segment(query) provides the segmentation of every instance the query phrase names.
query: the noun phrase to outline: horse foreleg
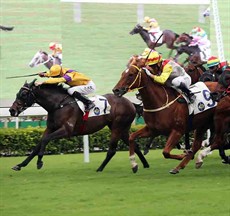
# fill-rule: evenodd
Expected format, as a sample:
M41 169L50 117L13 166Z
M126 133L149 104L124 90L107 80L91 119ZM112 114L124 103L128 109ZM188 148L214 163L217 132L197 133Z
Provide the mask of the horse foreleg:
M153 140L154 140L154 137L151 137L148 142L145 146L144 151L144 155L147 155L149 151L150 147L151 148Z
M133 173L136 173L138 170L138 165L135 159L135 150L136 148L135 139L139 137L150 137L151 135L151 133L148 127L146 125L145 127L133 133L129 136L129 156Z
M45 149L47 144L52 140L64 138L70 137L70 134L71 136L73 130L72 126L70 128L69 125L74 125L73 124L69 124L67 125L63 125L62 127L55 131L51 133L48 133L43 136L41 141L41 145L40 149L38 153L37 168L37 169L41 169L43 165L43 163L42 159L44 155ZM68 131L67 129L68 127Z
M21 170L21 167L23 167L27 166L32 159L37 155L40 150L41 146L41 140L34 148L30 155L21 163L16 165L17 166L12 167L13 170L17 171ZM49 130L47 127L42 136L42 138L46 136L49 132Z
M23 167L27 166L32 159L37 155L40 149L41 145L41 143L38 143L35 147L31 153L22 163L18 164L11 168L16 171L20 171L22 167Z
M171 158L169 159L173 159L182 160L184 158L185 154L176 155L172 154L170 154L171 150L177 145L179 141L182 136L182 133L181 133L177 131L173 130L170 134L168 138L164 149L163 150L163 154L166 159Z

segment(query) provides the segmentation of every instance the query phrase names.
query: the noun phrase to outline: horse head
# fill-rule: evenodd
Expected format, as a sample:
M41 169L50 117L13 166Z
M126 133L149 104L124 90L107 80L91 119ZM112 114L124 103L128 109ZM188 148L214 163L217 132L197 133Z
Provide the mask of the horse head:
M128 33L132 35L140 33L143 29L143 27L139 24L138 24Z
M123 96L126 93L134 89L138 88L142 88L142 78L147 76L142 67L144 67L144 60L140 58L137 56L133 56L132 61L129 62L129 67L124 71L123 71L120 79L116 85L113 89L114 94L119 97Z
M17 117L18 115L29 107L31 107L35 102L35 98L33 92L33 87L36 80L35 78L31 83L24 82L26 83L24 84L16 95L16 98L9 110L11 116Z
M34 56L31 61L30 60L29 66L33 68L34 67L41 66L39 65L44 65L49 69L53 64L53 58L47 53L41 50L39 50Z
M183 42L187 44L188 45L191 41L193 38L193 37L186 33L183 33L180 35L179 36L176 40L175 42L176 44L183 43Z

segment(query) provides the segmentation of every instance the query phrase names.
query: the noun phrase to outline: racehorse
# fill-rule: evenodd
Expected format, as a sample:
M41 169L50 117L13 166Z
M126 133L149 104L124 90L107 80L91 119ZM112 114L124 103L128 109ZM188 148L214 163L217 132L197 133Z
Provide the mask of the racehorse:
M184 68L186 72L191 78L192 85L193 84L194 84L199 81L200 81L200 78L203 74L205 69L203 67L197 66L192 63L189 62Z
M0 25L0 29L6 31L11 31L15 28L13 27L8 27Z
M166 44L167 48L172 49L170 50L176 49L176 46L174 46L174 43L179 35L174 32L170 30L164 30L162 33L162 41L160 42L155 43L151 41L148 31L141 26L142 25L137 24L130 32L131 35L137 34L141 34L140 35L144 41L150 49L154 49L155 47L159 47L163 45L164 44Z
M150 78L142 68L144 65L143 59L134 58L133 64L123 72L119 81L113 89L114 94L121 97L129 91L137 89L141 95L144 108L144 114L145 126L141 129L131 134L129 138L129 145L130 159L133 172L137 172L138 168L135 158L134 152L135 142L134 142L137 137L146 137L164 135L168 137L163 153L164 157L173 159L182 160L178 166L170 171L171 174L178 174L181 168L182 170L194 156L199 149L200 149L204 134L213 122L213 118L216 103L211 98L209 92L205 91L205 98L207 101L210 108L197 115L189 116L188 104L181 101L181 94L177 92L173 89L156 83ZM185 132L194 129L194 141L191 150L186 154L175 155L170 153L179 141L179 140ZM216 87L217 83L210 82L205 85L210 89L208 90L214 91Z
M55 57L52 56L45 52L41 50L39 50L34 56L31 61L30 60L29 66L33 68L34 67L36 67L40 65L44 65L49 69L55 64L61 65L61 62L59 58Z
M230 164L230 156L226 156L224 150L230 147L230 142L227 137L228 135L229 137L230 125L230 91L228 96L224 96L219 102L216 108L215 117L214 116L215 130L215 135L213 141L210 146L201 151L198 155L196 162L196 168L200 168L203 164L203 159L212 151L216 149L220 149L220 155L223 159L223 163L227 163ZM223 140L227 141L228 142L223 142ZM226 146L223 145L226 143Z
M56 85L47 85L36 86L35 83L36 79L30 83L26 82L17 94L16 98L9 110L12 117L13 116L18 116L23 111L34 104L36 102L48 112L47 127L40 141L28 157L21 163L16 165L11 169L18 171L23 167L24 167L38 154L37 167L40 170L44 164L42 160L46 145L52 140L88 134L91 134L100 130L106 126L110 127L111 133L108 152L105 159L97 170L98 171L102 171L107 164L115 154L118 141L122 139L128 146L129 142L129 131L136 114L134 105L126 98L119 98L112 94L106 94L104 99L100 99L104 102L102 113L105 115L99 115L90 117L86 120L83 116L83 112L78 105L73 97L69 95L63 87ZM135 151L146 169L150 166L137 146ZM110 103L111 108L109 113L105 113L106 108ZM94 110L95 114L99 114L98 110Z
M175 42L176 44L183 43L185 43L176 48L176 52L177 51L174 57L174 60L177 62L179 58L179 56L183 54L184 53L188 55L188 57L185 61L184 63L188 61L192 60L192 58L196 58L198 60L196 61L202 62L200 55L201 50L200 49L198 45L193 46L189 46L193 38L193 37L186 33L182 33L176 40Z

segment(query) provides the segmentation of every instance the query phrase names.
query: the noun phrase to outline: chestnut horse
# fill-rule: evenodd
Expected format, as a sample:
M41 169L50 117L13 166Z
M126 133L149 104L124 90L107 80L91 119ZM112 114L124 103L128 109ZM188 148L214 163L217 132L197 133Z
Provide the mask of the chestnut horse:
M148 76L142 68L144 65L143 59L134 58L133 64L123 72L121 78L113 89L114 94L121 98L126 93L137 88L141 96L144 108L144 112L143 116L146 124L143 128L131 134L129 138L130 150L130 159L133 172L137 172L138 168L135 158L134 150L135 148L135 139L138 137L156 137L160 135L164 135L168 137L163 153L164 157L173 159L182 160L178 166L170 171L171 175L177 173L186 166L200 148L205 133L212 123L216 104L211 98L209 92L206 92L206 99L208 102L209 109L203 112L193 116L189 116L188 104L181 101L181 95L176 90L156 83ZM191 150L186 154L175 155L170 153L179 141L179 139L189 130L195 130L194 135L194 141ZM206 84L210 90L214 91L217 83L210 82Z
M94 111L96 115L88 118L87 120L83 118L83 113L73 97L69 95L63 87L56 85L47 85L35 86L34 82L24 84L17 94L16 99L13 103L9 111L10 111L11 116L18 116L23 111L34 104L35 102L45 109L48 113L47 123L47 127L40 141L28 157L21 163L16 165L11 169L18 171L23 167L27 166L30 161L38 154L37 168L41 169L43 165L42 159L44 154L46 145L52 140L88 134L91 134L100 130L106 126L108 126L111 131L111 135L109 143L109 148L105 159L97 170L98 171L102 171L107 164L115 154L118 141L122 139L128 146L129 142L129 132L131 125L134 120L136 113L134 105L126 98L119 98L112 94L107 94L99 100L104 101L102 115L98 115L100 110L96 106ZM150 167L138 147L135 151L140 158L145 168ZM108 103L112 106L109 113L104 112L108 106Z

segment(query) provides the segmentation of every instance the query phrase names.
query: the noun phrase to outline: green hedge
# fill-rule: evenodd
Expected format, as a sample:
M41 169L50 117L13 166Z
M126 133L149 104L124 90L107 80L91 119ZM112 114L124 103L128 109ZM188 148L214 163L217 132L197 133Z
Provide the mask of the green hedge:
M16 129L8 128L4 128L0 129L0 152L1 156L19 156L29 154L34 147L39 141L45 128L33 127ZM83 139L82 135L77 137L73 137L68 139L61 139L52 141L47 145L46 150L46 154L74 153L83 152ZM90 152L101 151L107 151L110 137L110 131L106 126L105 128L89 136L89 143ZM165 144L165 137L159 137L154 139L154 146L158 148L162 148ZM128 146L121 141L119 141L117 149L118 151L128 150ZM142 147L149 141L145 138L137 139L137 143ZM134 132L144 126L142 125L132 126L131 131Z

